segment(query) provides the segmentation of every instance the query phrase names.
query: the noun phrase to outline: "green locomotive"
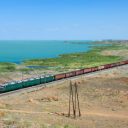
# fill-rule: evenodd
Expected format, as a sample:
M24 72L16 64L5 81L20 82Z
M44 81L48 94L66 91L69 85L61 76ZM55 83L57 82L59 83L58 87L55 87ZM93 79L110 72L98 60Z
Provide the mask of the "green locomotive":
M6 83L0 86L0 93L8 92L11 91L15 90L29 87L34 86L41 84L42 84L54 81L55 79L55 77L53 76L44 76L46 77L41 76L41 77L32 78L21 81L16 81L8 83Z

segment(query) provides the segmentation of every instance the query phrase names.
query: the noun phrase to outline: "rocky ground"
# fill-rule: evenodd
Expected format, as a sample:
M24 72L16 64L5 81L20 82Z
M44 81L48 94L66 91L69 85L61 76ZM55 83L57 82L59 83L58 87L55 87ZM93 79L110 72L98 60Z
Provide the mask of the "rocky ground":
M15 94L8 96L4 97L0 97L0 128L39 128L127 128L128 126L128 65L126 66L120 67L109 70L104 71L93 75L83 76L78 79L71 81L74 82L80 82L78 87L80 103L81 110L82 116L75 119L67 117L68 110L69 90L69 85L70 81L67 80L58 85L42 89L38 91L28 92L30 93Z

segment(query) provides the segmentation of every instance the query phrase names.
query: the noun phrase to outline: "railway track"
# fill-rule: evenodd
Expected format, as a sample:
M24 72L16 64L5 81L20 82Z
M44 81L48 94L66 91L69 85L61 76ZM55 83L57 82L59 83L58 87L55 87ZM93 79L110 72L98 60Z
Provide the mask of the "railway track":
M46 87L53 86L55 85L53 84L57 84L58 82L58 84L64 82L68 80L76 80L84 76L92 76L98 74L102 72L104 72L117 68L127 66L127 63L126 65L122 65L115 67L114 67L107 69L97 71L88 73L86 74L84 74L72 77L59 80L50 82L48 83L38 85L29 87L16 90L4 93L0 94L0 97L7 96L12 95L10 94L28 93L30 92L39 90Z

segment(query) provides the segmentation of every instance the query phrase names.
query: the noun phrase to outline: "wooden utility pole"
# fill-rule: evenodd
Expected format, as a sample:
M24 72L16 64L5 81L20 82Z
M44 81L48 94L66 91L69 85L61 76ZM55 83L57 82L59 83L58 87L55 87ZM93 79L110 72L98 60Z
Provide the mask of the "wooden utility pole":
M76 82L75 84L76 95L78 106L79 116L81 116L80 104L79 99L78 90L78 86Z
M71 84L72 84L70 80L69 91L69 106L68 117L70 117L70 113L71 101Z
M74 86L70 80L69 93L69 106L68 117L72 116L71 115L71 106L72 104L73 115L75 119L77 115L76 116L77 112L76 114L77 108L78 106L79 116L80 118L81 115L80 106L78 92L78 86L76 82L75 82Z

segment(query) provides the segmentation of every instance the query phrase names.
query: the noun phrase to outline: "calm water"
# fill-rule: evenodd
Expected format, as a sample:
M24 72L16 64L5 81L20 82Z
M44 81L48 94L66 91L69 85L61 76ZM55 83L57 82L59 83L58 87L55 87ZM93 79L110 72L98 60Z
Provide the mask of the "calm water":
M67 41L68 42L62 41L0 41L0 62L10 62L19 63L23 61L24 60L40 58L51 58L56 57L61 54L69 53L82 52L90 50L90 47L91 43L80 44L76 43L75 44L73 43L74 41ZM83 42L84 41L76 41L74 42L79 42Z

